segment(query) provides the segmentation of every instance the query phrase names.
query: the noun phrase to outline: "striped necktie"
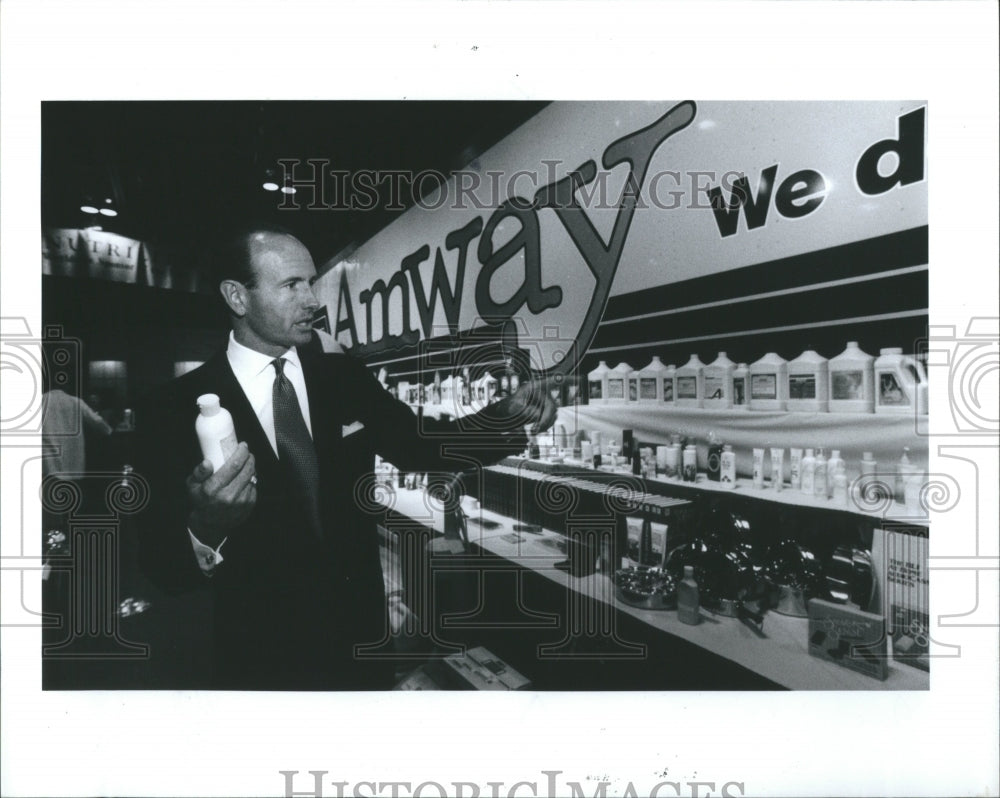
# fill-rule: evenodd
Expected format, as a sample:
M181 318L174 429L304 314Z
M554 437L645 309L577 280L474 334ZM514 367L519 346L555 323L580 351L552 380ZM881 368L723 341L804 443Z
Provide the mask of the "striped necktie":
M311 533L319 538L323 536L319 513L319 466L314 444L304 420L295 389L284 373L285 358L279 358L272 361L276 373L272 393L275 434L279 459L294 483L296 490L305 510Z

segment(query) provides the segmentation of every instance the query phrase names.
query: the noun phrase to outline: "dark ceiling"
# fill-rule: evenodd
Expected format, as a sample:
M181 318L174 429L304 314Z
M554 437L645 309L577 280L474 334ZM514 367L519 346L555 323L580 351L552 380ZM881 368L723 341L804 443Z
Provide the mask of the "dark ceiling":
M429 101L273 102L45 102L42 107L42 225L77 228L100 223L104 229L156 244L173 261L198 270L210 244L223 226L251 219L274 222L294 231L311 249L318 265L370 238L414 202L416 192L404 178L403 190L390 197L390 178L377 183L374 192L352 194L369 208L306 209L311 191L301 188L293 198L301 210L278 210L286 195L262 189L265 171L281 158L300 159L302 166L295 179L308 177L307 159L329 160L328 169L356 175L360 170L405 170L413 175L427 169L444 175L464 167L547 105L543 102ZM87 215L79 210L88 197L98 206L111 198L117 217ZM326 203L344 205L336 196L336 183L328 179ZM433 188L436 178L424 179L423 188Z

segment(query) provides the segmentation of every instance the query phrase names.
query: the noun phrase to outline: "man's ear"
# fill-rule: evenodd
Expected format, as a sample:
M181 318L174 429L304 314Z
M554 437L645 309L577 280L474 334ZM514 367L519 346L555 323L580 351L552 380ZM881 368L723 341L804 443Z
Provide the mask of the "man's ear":
M247 311L247 291L245 286L237 280L223 280L219 286L223 299L231 311L236 315L240 317L244 316Z

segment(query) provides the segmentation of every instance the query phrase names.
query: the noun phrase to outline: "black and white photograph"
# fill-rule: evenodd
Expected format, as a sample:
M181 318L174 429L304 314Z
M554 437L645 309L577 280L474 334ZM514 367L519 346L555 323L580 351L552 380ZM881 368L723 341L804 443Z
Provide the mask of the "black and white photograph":
M369 68L348 64L366 44L338 41L337 74L328 85L308 47L300 89L283 63L271 79L250 54L301 47L278 36L281 9L264 4L243 20L206 10L215 25L245 32L196 49L183 67L157 55L129 77L139 38L113 47L130 57L93 89L59 90L59 70L44 70L37 89L12 81L7 65L30 51L5 40L3 200L4 734L5 795L583 795L992 794L996 759L996 478L998 353L996 194L960 188L997 177L997 97L980 98L956 124L958 102L924 63L873 88L855 62L839 84L829 69L784 91L775 76L728 91L720 64L713 79L656 71L653 50L635 49L636 74L621 74L620 41L605 50L615 81L589 62L569 84L557 59L519 64L502 34L532 6L576 29L601 3L570 24L562 4L478 4L493 33L468 37L456 21L408 42L399 18L371 38ZM847 16L929 29L937 3L916 3L912 19L888 2L844 5ZM900 759L969 762L966 774L898 772ZM373 20L372 13L309 9L316 21ZM998 43L980 35L965 55L978 65ZM4 3L4 21L28 25L23 3ZM997 12L970 2L965 15L981 25ZM32 186L14 224L11 214L24 175ZM30 774L65 751L76 765ZM781 4L715 3L740 13ZM464 17L472 3L432 4ZM219 75L232 55L247 71Z

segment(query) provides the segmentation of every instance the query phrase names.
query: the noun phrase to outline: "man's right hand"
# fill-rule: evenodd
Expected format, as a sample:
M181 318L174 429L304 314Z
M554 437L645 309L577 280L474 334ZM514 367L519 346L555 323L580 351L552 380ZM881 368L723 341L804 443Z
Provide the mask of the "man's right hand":
M217 472L213 472L213 466L209 460L202 461L187 478L186 483L191 510L188 521L191 532L204 544L215 547L223 540L230 530L246 520L254 508L257 497L255 473L255 461L246 444L242 442L232 455Z

